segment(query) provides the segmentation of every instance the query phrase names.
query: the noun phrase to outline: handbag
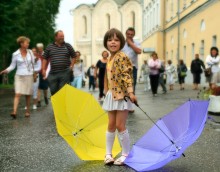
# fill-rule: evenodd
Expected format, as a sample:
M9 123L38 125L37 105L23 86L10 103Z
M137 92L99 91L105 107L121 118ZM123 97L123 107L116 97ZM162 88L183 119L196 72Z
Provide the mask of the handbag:
M208 69L207 67L204 71L206 77L212 76L211 75L212 73L211 68L210 66Z
M38 77L38 73L34 72L33 74L33 78L34 82L36 82Z
M27 52L30 54L31 58L31 63L33 71L33 81L36 82L38 77L38 73L34 71L34 65L32 59L33 61L33 57L30 51Z
M180 75L182 77L186 77L187 76L186 72L181 72Z

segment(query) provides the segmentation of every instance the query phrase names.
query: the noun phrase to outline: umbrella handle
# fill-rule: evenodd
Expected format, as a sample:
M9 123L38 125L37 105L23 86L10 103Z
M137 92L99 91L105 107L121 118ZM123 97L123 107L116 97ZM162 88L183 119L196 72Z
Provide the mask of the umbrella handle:
M127 98L131 100L132 99L128 96L124 96L124 99L127 103ZM138 107L140 106L138 104L135 100L134 104Z

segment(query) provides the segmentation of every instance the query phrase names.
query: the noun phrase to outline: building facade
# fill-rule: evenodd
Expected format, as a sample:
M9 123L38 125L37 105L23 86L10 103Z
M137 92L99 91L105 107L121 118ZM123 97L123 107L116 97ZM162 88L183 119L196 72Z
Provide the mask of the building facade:
M124 33L128 27L134 27L136 30L136 34L135 39L141 42L142 40L142 9L140 0L100 0L95 4L83 4L79 6L73 10L74 24L74 48L82 53L82 58L86 67L90 66L91 64L95 64L101 57L101 52L105 49L103 45L103 39L105 32L111 28L116 28L120 30Z
M148 30L143 32L143 39L142 47L147 49L151 48L158 52L160 58L167 59L171 59L176 65L178 60L179 59L183 59L189 67L194 56L196 53L200 54L201 59L205 60L206 57L209 53L210 47L215 46L220 47L220 34L219 29L220 23L220 19L217 14L219 13L220 5L220 0L183 0L179 1L175 0L144 0L144 26L143 30ZM154 21L160 21L159 25L149 29L146 25L150 21L147 19L148 15L152 17ZM155 8L155 3L159 3L159 10L155 10L155 13L152 12L152 15L149 15L150 9L151 11ZM158 20L158 15L160 17Z

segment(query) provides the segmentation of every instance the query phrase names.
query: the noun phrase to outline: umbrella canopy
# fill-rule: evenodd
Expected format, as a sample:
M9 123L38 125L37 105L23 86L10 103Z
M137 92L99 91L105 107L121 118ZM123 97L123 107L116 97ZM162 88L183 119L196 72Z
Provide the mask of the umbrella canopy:
M54 111L57 130L58 132L70 146L74 151L79 158L83 160L103 160L105 155L106 140L105 136L108 121L108 117L106 113L95 99L93 95L79 90L69 85L65 85L62 89L53 96L52 97L52 103ZM113 151L113 155L117 155L121 149L118 140L116 140Z
M135 144L132 149L125 161L125 164L138 171L147 171L157 169L165 165L171 161L180 157L187 148L188 147L195 142L202 132L207 118L207 111L209 103L208 101L195 101L190 100L177 108L177 109L163 117L140 139Z

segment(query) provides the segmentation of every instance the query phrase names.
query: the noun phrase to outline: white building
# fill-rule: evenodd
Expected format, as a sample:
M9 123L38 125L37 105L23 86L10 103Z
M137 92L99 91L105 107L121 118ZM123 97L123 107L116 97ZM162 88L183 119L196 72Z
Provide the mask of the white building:
M142 11L141 0L100 0L95 4L83 4L79 6L73 10L74 22L74 46L75 50L79 50L82 54L82 58L86 67L96 63L99 58L100 60L102 51L105 49L103 45L103 39L105 32L111 28L116 28L120 30L124 33L128 27L134 27L136 30L136 34L135 39L141 42L142 40Z

